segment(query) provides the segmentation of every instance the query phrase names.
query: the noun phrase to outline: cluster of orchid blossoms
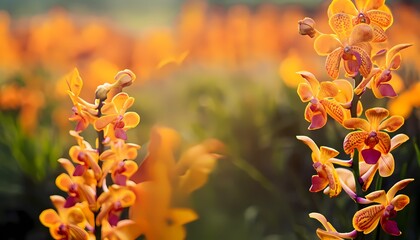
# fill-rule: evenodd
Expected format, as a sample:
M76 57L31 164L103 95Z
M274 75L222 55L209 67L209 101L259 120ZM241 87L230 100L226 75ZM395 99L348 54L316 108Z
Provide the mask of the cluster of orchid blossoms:
M70 135L76 140L77 144L69 149L70 160L63 158L58 160L66 172L59 175L55 181L58 188L67 193L67 197L56 195L50 197L55 209L46 209L39 216L41 223L48 228L53 239L85 239L132 240L140 237L147 240L184 239L186 235L184 225L198 218L195 211L186 207L185 202L190 193L204 185L223 149L223 144L215 139L208 139L179 153L180 137L175 130L162 126L153 126L147 154L140 164L136 161L139 145L127 142L127 131L137 126L141 120L137 113L126 111L134 104L134 98L121 90L126 87L130 86L135 79L135 75L129 70L124 70L117 73L114 83L105 83L97 88L93 105L80 97L83 82L76 69L66 76L69 89L68 93L73 103L73 115L68 119L77 123L75 129L70 131ZM98 135L94 146L84 139L81 135L89 126L93 126Z
M392 175L395 167L394 158L391 152L410 138L402 133L392 137L388 134L398 130L404 123L404 118L400 116L389 116L389 111L381 107L373 107L363 112L361 97L369 88L377 99L398 97L392 82L392 72L398 69L401 63L400 51L411 46L411 44L400 44L390 47L386 46L386 30L393 24L393 17L384 0L358 0L354 3L350 0L333 0L328 8L329 25L334 33L322 33L315 28L315 20L306 17L298 22L300 34L314 38L314 49L320 56L326 56L326 72L333 79L328 81L319 81L312 73L305 71L298 72L304 80L298 86L297 92L302 102L308 103L303 117L310 123L308 130L320 129L326 125L329 116L350 132L345 137L343 143L344 152L349 156L349 160L338 159L339 151L326 146L319 146L308 136L296 136L311 149L313 166L317 174L312 176L312 183L309 192L323 192L331 197L337 197L343 190L357 203L358 208L352 219L353 231L339 233L321 213L309 213L310 217L316 219L323 225L324 229L318 228L316 232L320 239L354 239L373 232L379 224L386 233L396 237L402 234L394 218L410 201L409 196L402 194L396 195L397 191L402 190L414 179L403 179L394 184L387 192L381 189L381 179ZM376 175L379 184L372 190L370 186ZM344 78L338 79L343 68Z

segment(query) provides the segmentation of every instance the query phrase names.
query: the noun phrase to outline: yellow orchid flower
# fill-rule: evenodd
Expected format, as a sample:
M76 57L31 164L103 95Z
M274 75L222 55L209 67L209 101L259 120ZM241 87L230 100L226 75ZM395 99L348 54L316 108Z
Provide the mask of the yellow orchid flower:
M299 84L297 90L299 96L303 102L309 102L305 110L305 120L311 123L308 129L313 130L321 128L327 123L327 114L341 124L342 124L344 120L350 118L350 111L342 106L348 106L353 98L353 87L347 80L341 79L331 82L329 81L319 82L313 74L305 71L298 72L306 81Z
M331 18L336 14L345 14L349 16L353 25L364 24L368 24L373 30L373 42L382 42L388 39L385 34L385 30L392 25L393 19L392 13L386 5L384 0L376 1L378 0L355 0L355 4L350 0L333 0L329 6L327 11L328 13L328 17Z
M354 230L350 232L344 233L337 232L330 222L328 222L326 218L322 214L313 212L309 214L309 217L317 220L322 224L325 229L326 230L318 228L316 231L318 237L322 240L336 240L349 239L353 239L357 236L357 232L358 231Z
M344 151L348 154L352 154L355 148L359 150L361 158L368 164L376 164L383 153L384 154L388 154L391 148L391 141L390 136L385 132L393 132L399 129L404 124L404 118L400 116L391 116L390 118L386 119L389 115L389 111L384 108L377 107L366 110L365 113L367 120L359 118L351 118L344 121L343 126L349 129L359 129L346 135L343 144Z
M353 226L356 230L367 234L373 231L377 226L380 221L382 229L387 233L394 236L402 235L395 221L390 219L396 217L397 212L402 210L405 206L409 204L410 200L407 195L402 194L395 196L396 192L404 188L415 179L410 179L401 180L395 184L389 189L387 193L383 190L375 191L365 196L368 200L378 203L378 204L368 206L356 212L352 219Z
M340 153L334 149L328 147L322 146L319 149L314 141L310 138L306 136L297 136L297 139L303 141L312 151L311 155L314 169L317 171L317 175L312 175L312 184L309 191L313 192L317 192L321 191L325 189L324 193L329 195L330 197L334 197L338 195L341 191L342 187L337 174L335 168L333 164L337 164L343 166L351 166L352 162L338 159L334 158Z

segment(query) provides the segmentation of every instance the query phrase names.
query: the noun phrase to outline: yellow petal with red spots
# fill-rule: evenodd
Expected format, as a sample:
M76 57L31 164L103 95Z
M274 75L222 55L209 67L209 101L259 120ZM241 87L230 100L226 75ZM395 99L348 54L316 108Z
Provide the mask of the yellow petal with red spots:
M383 28L378 25L374 23L370 23L371 28L372 26L373 32L373 37L372 41L375 42L383 42L387 40L387 36L385 32L385 30L383 30Z
M397 191L404 189L410 182L414 181L413 177L408 179L405 179L401 180L393 185L394 186L390 188L387 193L387 197L388 201L392 200L394 197Z
M318 55L322 56L326 56L332 52L336 49L342 47L342 44L335 34L321 34L315 39L314 44L314 48Z
M405 206L409 204L410 200L410 199L407 195L401 194L402 195L398 195L392 199L391 203L394 207L394 210L398 211L402 210Z
M63 191L67 192L72 184L73 184L73 182L69 175L62 173L57 177L55 182L58 188Z
M343 122L343 126L349 129L359 129L364 131L367 132L371 130L369 122L364 119L358 118L351 118Z
M330 4L327 11L328 12L328 16L329 18L334 15L338 13L344 13L356 16L358 15L358 11L355 6L351 0L333 0Z
M352 19L350 15L343 13L337 13L329 18L329 24L331 28L341 41L343 41L347 40L350 36L352 32L353 27L352 23Z
M43 211L42 211L39 217L40 222L45 226L48 227L50 227L57 223L61 221L59 216L55 210L51 209L47 209Z
M394 115L396 116L392 116L384 121L379 125L378 130L384 130L389 132L393 132L399 129L404 123L404 119L402 116Z
M359 149L364 146L364 142L366 138L368 135L368 133L363 131L356 131L348 134L346 136L343 143L343 148L346 153L349 154L353 152L355 148Z
M341 48L337 48L327 56L325 65L328 75L332 78L336 80L339 74L339 70L341 59L343 55L343 49Z
M298 95L300 98L302 102L307 102L311 100L314 96L311 86L307 83L300 83L298 86L297 91Z
M135 112L127 112L126 114L125 112L123 119L124 117L124 125L125 123L124 129L132 128L136 127L139 123L140 121L140 116Z
M366 16L370 19L370 21L380 26L385 29L391 26L393 21L393 19L392 14L379 10L370 10L366 12Z
M370 58L370 56L365 50L363 47L355 45L351 46L351 49L359 54L360 58L361 61L359 70L361 75L366 78L367 77L368 77L372 69L372 62Z
M365 234L367 234L373 231L376 227L385 208L383 205L373 205L364 208L356 212L352 219L353 226L357 231L361 231Z
M338 102L331 100L320 100L321 103L324 107L328 115L330 115L333 119L337 121L338 123L343 124L344 120L348 119L350 116L350 115L349 111L343 108Z
M379 107L375 107L367 110L365 112L366 117L369 122L371 126L371 128L376 130L381 122L389 115L389 111L387 109Z

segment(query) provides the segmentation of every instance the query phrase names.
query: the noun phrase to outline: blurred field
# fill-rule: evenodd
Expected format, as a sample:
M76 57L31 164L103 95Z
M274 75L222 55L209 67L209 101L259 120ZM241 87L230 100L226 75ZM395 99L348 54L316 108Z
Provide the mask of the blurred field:
M30 1L4 1L0 4L0 234L7 239L46 239L49 231L38 222L38 215L44 209L50 207L49 194L62 194L54 184L54 179L62 170L57 163L58 158L67 157L69 148L73 143L67 132L74 127L67 119L71 114L71 102L66 93L67 86L62 77L76 67L85 83L82 96L93 101L96 85L112 81L115 74L122 69L130 69L138 76L134 86L126 90L137 100L133 108L141 117L140 125L129 136L130 141L146 146L152 125L161 124L175 128L189 145L211 136L226 143L228 155L219 161L207 184L192 196L190 204L199 213L199 220L187 225L189 240L238 239L267 240L290 239L316 239L315 231L319 223L309 218L308 213L316 211L331 217L337 229L351 230L351 219L355 206L343 195L333 202L324 194L312 194L308 191L313 173L309 149L295 139L296 135L308 135L322 144L342 151L341 139L348 133L333 124L319 131L309 132L303 114L305 106L296 93L296 86L301 80L295 71L310 70L320 79L328 79L324 69L324 58L316 55L311 40L298 34L297 21L307 16L316 19L320 29L327 31L326 8L329 1L224 1L220 0L204 1L159 0L149 4L132 1L45 1L41 4ZM387 31L390 43L415 43L411 49L403 52L403 64L395 76L401 80L398 91L401 97L395 100L378 100L367 93L365 108L376 106L389 107L393 114L402 114L407 121L399 131L410 135L410 140L394 153L396 161L395 176L383 181L386 188L402 177L420 178L420 161L415 152L420 136L420 61L420 6L406 1L389 1L395 18L393 26ZM411 203L399 218L406 222L401 229L409 239L419 239L420 206L419 181L417 180L405 190L410 195Z

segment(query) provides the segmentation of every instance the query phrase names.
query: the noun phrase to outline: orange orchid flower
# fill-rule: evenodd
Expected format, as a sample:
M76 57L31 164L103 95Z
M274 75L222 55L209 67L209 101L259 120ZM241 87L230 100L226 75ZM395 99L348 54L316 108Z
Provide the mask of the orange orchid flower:
M387 132L393 132L399 129L404 124L404 118L400 116L396 115L386 119L389 115L389 111L384 108L377 107L366 110L365 113L367 120L359 118L351 118L344 121L343 126L349 129L359 129L346 135L343 144L344 150L347 154L352 154L356 148L360 153L361 158L368 164L376 164L383 153L384 154L388 154L391 148L391 139Z
M305 110L305 120L311 123L308 129L313 130L321 128L327 123L327 113L338 122L341 124L346 119L350 117L350 113L349 110L344 108L344 106L348 107L353 97L353 87L347 80L341 79L331 82L329 81L319 82L312 73L304 71L298 72L306 81L299 84L297 89L297 93L303 102L309 102Z
M310 138L306 136L297 136L297 140L298 139L302 141L309 146L312 151L311 155L314 169L317 171L317 175L312 175L312 184L309 191L314 192L318 192L325 189L324 193L329 195L330 197L334 197L338 195L341 191L342 187L339 180L336 170L333 164L337 164L343 166L351 166L352 162L338 159L334 158L340 153L334 149L328 147L322 146L319 149L314 141Z
M126 130L136 127L140 121L140 116L135 112L126 112L128 108L132 106L134 102L134 98L128 96L128 94L124 92L120 92L113 97L111 102L105 104L102 109L103 116L102 116L94 122L95 129L99 131L105 129L105 136L109 137L112 139L118 138L120 139L127 140Z
M92 230L92 224L89 220L93 219L93 215L83 203L80 203L75 206L68 208L65 207L65 199L60 196L54 195L49 197L57 210L47 209L42 212L39 217L41 223L45 226L49 228L51 235L53 239L73 239L88 240L90 235L87 230Z
M351 22L351 18L349 15L342 13L338 13L329 18L329 25L335 34L319 34L314 41L314 48L318 55L323 56L327 56L325 65L328 74L331 78L335 79L339 76L341 60L343 60L345 70L348 75L353 77L360 73L362 76L367 77L372 69L372 62L370 58L371 47L369 43L373 37L373 32L371 27L366 24L359 24L353 27Z
M344 233L337 232L330 222L328 222L326 218L322 214L313 212L309 214L309 217L317 220L322 224L325 229L326 230L318 228L316 231L317 236L322 240L334 240L349 239L353 239L357 236L357 232L358 231L354 230L350 232Z
M373 164L367 164L362 157L359 162L360 176L360 181L363 182L362 186L362 190L365 191L369 188L377 171L381 177L389 177L394 171L395 165L394 158L391 152L393 150L409 139L408 135L402 134L398 134L391 139L390 151L386 154L382 153L377 163Z
M364 24L368 24L373 30L373 42L382 42L386 40L385 30L392 25L393 21L393 17L391 12L385 4L385 0L355 0L355 4L350 0L333 0L328 8L328 17L331 18L336 14L345 14L349 16L353 25Z
M401 61L401 56L400 51L413 45L411 44L398 44L387 51L385 49L380 51L372 57L372 60L380 67L372 69L372 70L368 77L364 79L355 89L355 93L359 95L365 91L365 87L367 86L371 88L376 98L391 97L396 97L397 95L396 91L395 91L391 81L392 77L392 71L396 70L400 67Z
M352 171L348 169L344 168L336 168L336 171L338 175L342 188L352 200L353 200L357 203L362 204L367 204L372 203L371 201L364 198L356 194L356 187L354 175Z
M405 206L409 204L410 200L407 195L402 194L395 196L396 192L404 188L415 179L410 179L401 180L395 184L389 189L387 193L383 190L375 191L365 196L368 200L378 203L378 204L368 206L356 212L352 219L353 226L357 231L361 231L365 234L372 232L377 226L379 221L383 230L390 235L397 236L402 235L397 225L397 222L390 219L396 217L397 212L402 210Z

